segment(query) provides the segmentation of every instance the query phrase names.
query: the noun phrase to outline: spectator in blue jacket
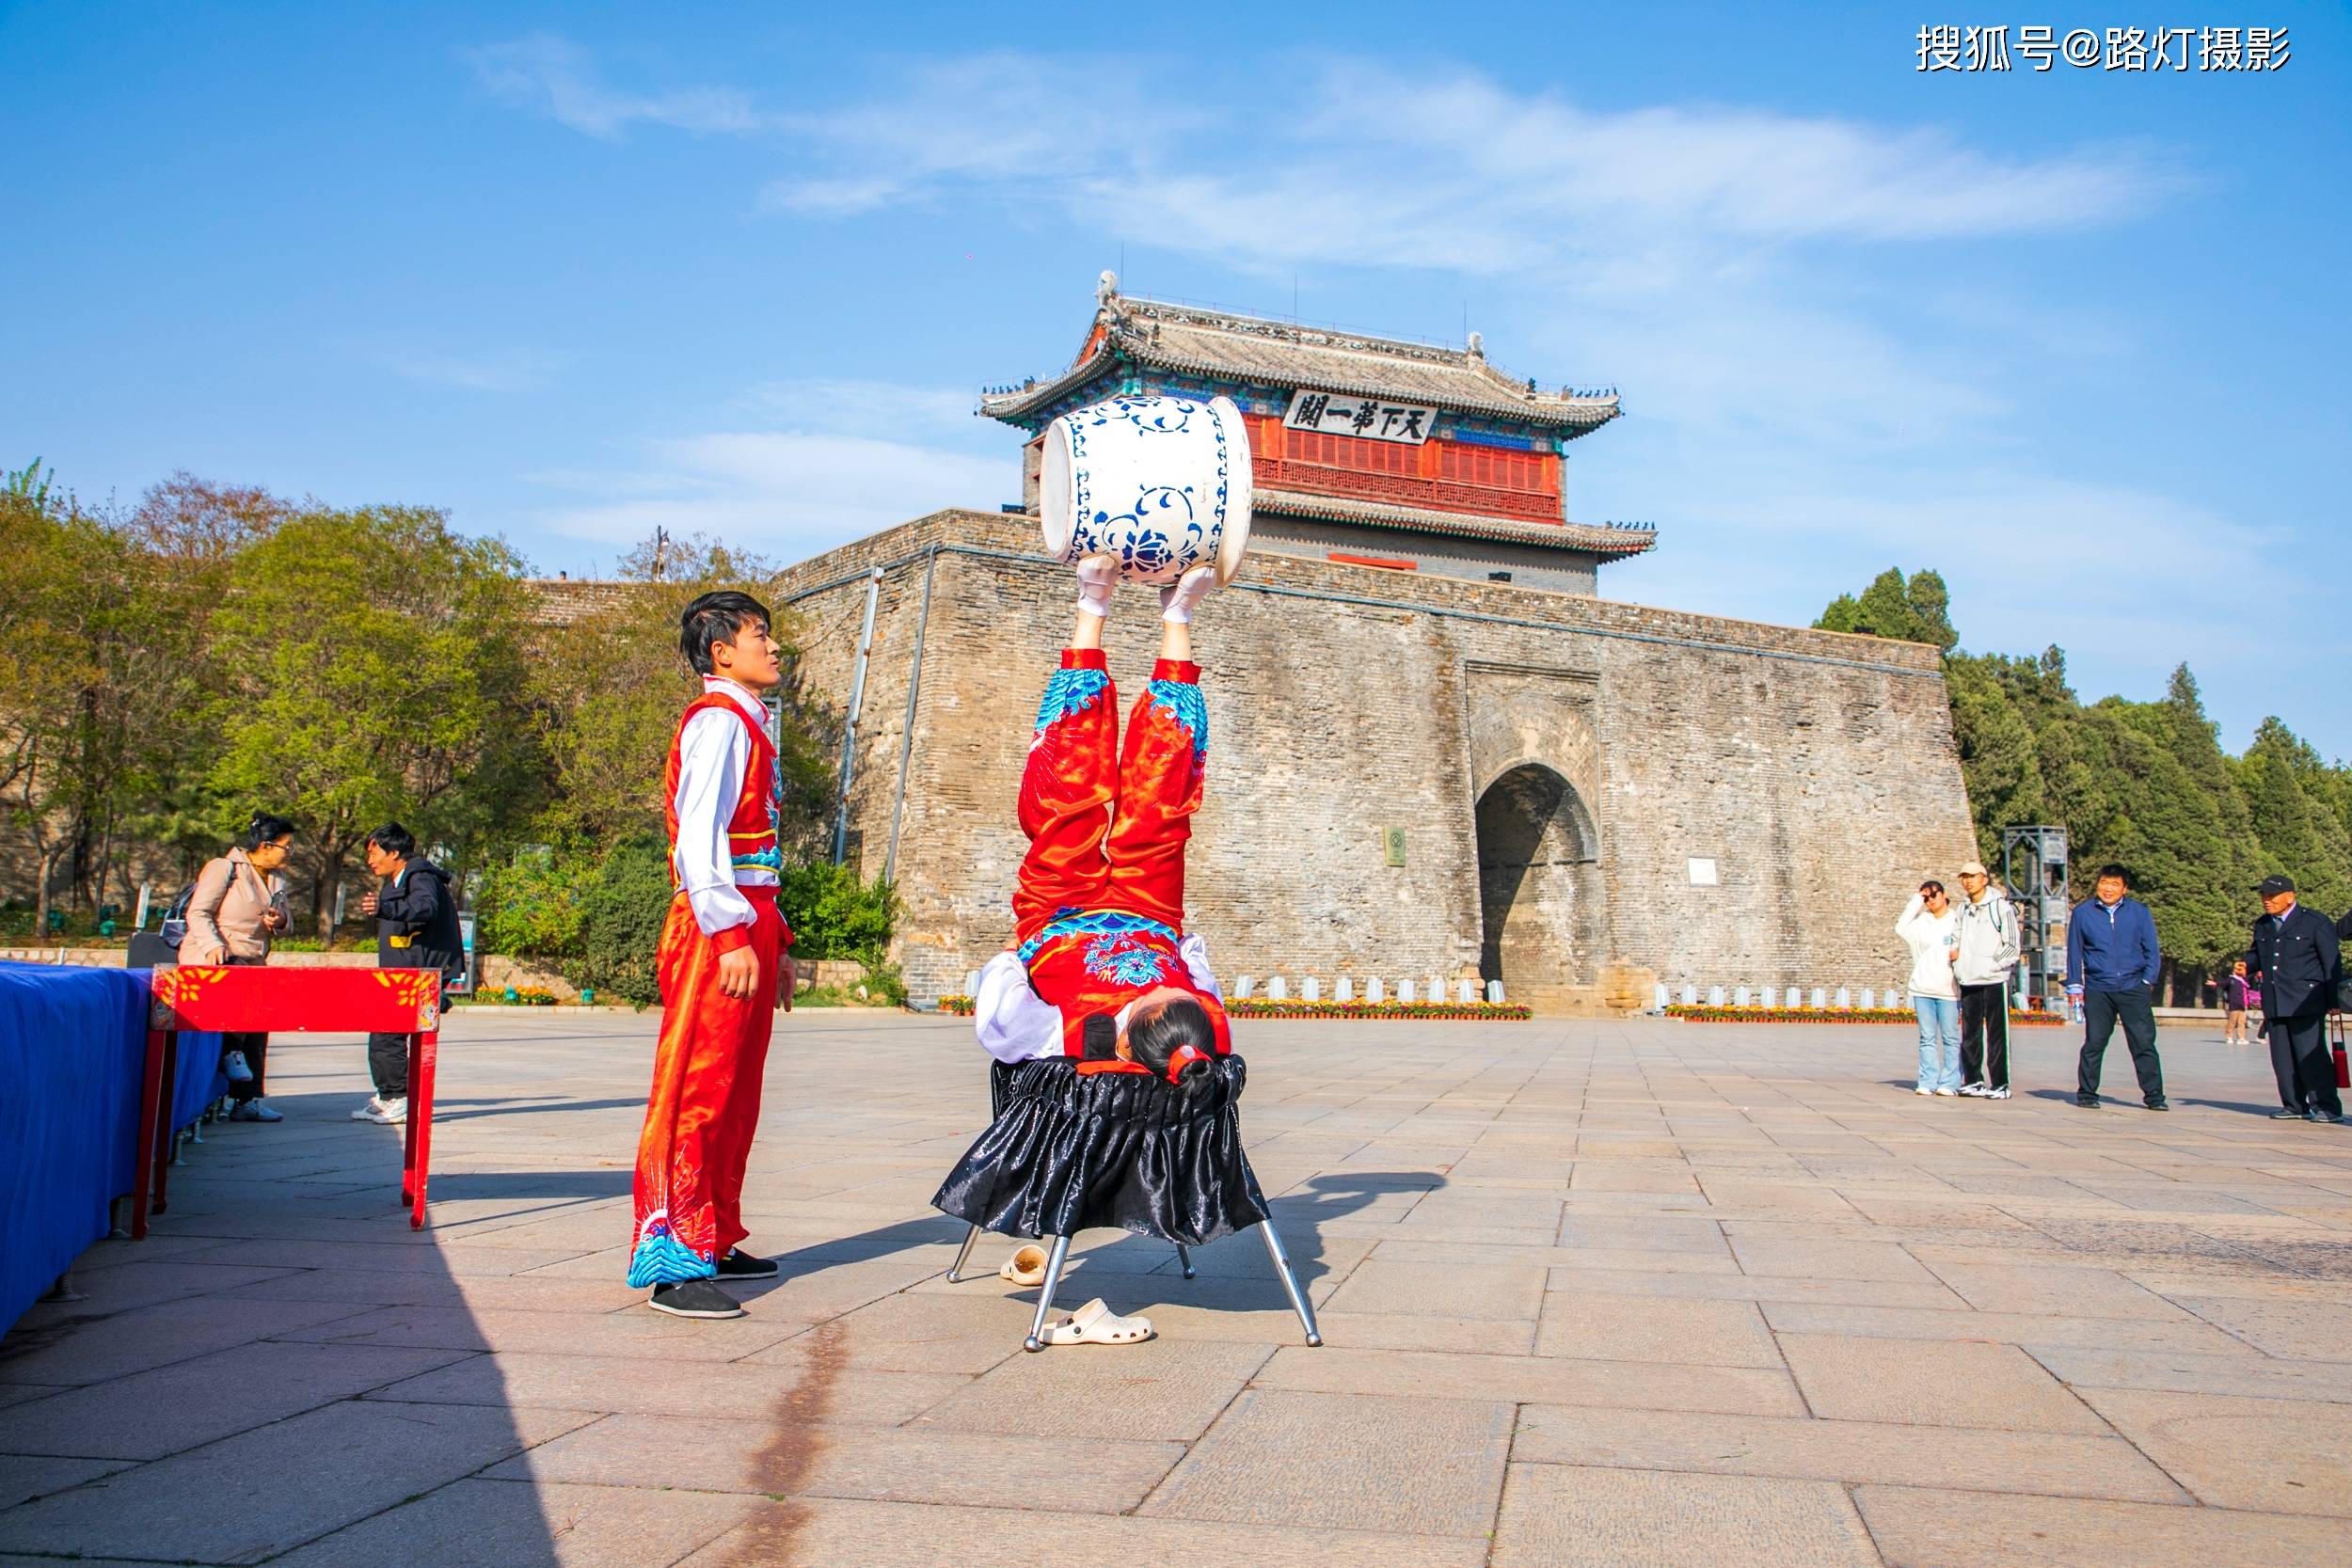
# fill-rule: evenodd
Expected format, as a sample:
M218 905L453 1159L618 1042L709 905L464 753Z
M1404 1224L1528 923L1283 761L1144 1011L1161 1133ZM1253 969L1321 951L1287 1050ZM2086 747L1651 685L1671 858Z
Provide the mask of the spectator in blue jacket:
M2074 907L2068 927L2067 994L2083 1011L2086 1033L2079 1058L2076 1104L2096 1109L2103 1059L2118 1020L2122 1022L2145 1104L2152 1111L2169 1111L2164 1092L2151 993L2160 971L2160 952L2153 915L2144 904L2128 896L2128 876L2122 865L2110 863L2100 868L2095 883L2096 896Z

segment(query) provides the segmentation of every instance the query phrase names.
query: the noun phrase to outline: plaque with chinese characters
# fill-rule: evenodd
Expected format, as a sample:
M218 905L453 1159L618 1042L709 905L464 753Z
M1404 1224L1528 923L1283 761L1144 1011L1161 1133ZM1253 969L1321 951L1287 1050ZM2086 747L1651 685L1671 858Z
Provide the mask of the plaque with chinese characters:
M1384 402L1380 400L1302 389L1295 393L1283 422L1290 429L1418 445L1426 441L1432 433L1437 412L1435 408Z

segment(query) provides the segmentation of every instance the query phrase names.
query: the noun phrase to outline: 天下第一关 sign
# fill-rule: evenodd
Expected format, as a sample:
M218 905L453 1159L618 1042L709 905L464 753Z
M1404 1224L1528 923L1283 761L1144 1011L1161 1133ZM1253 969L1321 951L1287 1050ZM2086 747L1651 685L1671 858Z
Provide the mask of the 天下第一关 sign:
M1432 434L1437 413L1435 408L1303 389L1295 392L1283 420L1287 428L1327 434L1343 435L1418 445L1426 441Z

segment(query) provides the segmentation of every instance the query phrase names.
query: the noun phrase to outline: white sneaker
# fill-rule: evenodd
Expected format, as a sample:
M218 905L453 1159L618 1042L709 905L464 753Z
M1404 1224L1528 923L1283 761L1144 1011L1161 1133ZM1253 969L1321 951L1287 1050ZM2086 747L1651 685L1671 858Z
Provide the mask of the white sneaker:
M405 1122L407 1111L407 1100L404 1097L379 1102L371 1109L365 1119L380 1125L398 1125Z
M1983 1097L1989 1092L1983 1085L1973 1083L1962 1085L1958 1091L1960 1095L1966 1097Z
M350 1113L350 1119L357 1121L373 1121L379 1120L386 1102L376 1096L372 1095L364 1104Z
M278 1122L283 1119L282 1115L257 1099L237 1103L230 1112L229 1119L232 1121L263 1122Z
M1985 1090L1983 1097L1988 1099L2004 1101L2011 1097L2011 1091L2007 1085L1996 1088Z
M1958 1091L1950 1087L1939 1086L1932 1091L1935 1095L1941 1097L1957 1097Z
M1915 1088L1914 1092L1919 1096L1931 1096L1935 1091L1929 1086L1920 1086Z
M244 1052L240 1050L233 1050L224 1053L221 1059L221 1069L225 1076L232 1083L241 1085L252 1082L254 1076Z

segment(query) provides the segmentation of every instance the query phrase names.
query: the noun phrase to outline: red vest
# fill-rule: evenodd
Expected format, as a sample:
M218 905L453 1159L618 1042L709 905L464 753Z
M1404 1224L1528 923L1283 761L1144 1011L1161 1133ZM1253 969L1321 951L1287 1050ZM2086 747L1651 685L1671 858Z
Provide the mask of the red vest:
M1196 987L1178 949L1176 934L1158 923L1121 913L1102 911L1057 917L1021 951L1033 990L1062 1013L1065 1055L1082 1055L1084 1020L1096 1013L1114 1015L1145 991L1163 986L1174 986L1191 993L1207 1011L1215 1031L1215 1053L1231 1053L1229 1022L1220 1001Z
M737 700L723 692L708 691L686 707L669 749L663 783L663 804L674 864L678 833L675 801L681 771L681 743L685 727L698 713L714 708L724 709L741 722L751 738L752 750L733 816L727 825L731 860L738 872L756 868L781 875L781 859L778 836L780 769L778 752L761 724L755 722Z

